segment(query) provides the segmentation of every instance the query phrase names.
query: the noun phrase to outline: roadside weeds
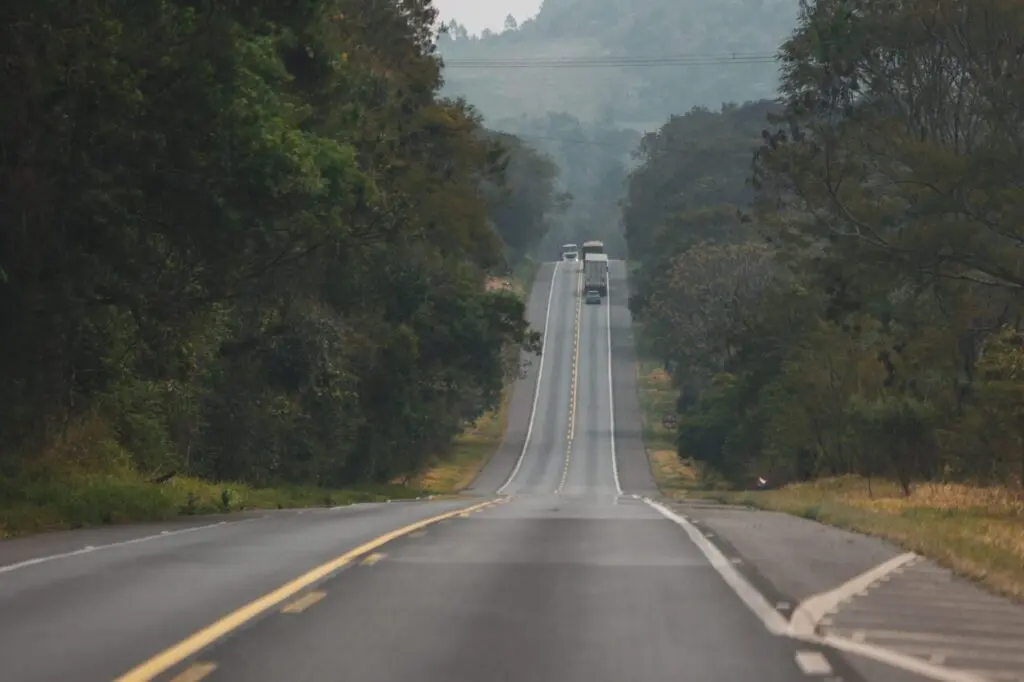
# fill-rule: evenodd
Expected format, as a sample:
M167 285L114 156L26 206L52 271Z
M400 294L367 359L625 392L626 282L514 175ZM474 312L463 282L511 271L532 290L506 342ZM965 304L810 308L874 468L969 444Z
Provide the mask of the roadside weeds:
M325 507L400 499L413 498L425 494L410 487L386 485L337 490L307 486L259 488L237 483L217 483L189 477L175 477L163 483L154 483L133 472L88 473L52 473L48 475L27 476L0 481L0 539L48 531L125 523L163 521L185 516L227 513L247 510Z

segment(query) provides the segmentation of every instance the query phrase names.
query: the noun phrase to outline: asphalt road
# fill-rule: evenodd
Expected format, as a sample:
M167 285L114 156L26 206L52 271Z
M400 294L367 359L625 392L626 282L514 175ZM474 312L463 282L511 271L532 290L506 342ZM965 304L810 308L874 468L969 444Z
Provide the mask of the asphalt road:
M640 497L654 490L641 441L623 263L613 262L609 297L600 305L580 305L576 265L543 266L528 307L532 323L545 327L545 351L514 390L508 439L462 500L412 502L257 515L220 524L154 526L48 535L0 544L0 680L6 682L122 680L354 681L677 682L778 682L808 679L859 679L835 655L769 632L765 622L722 577L728 571L682 523ZM436 523L407 526L444 514Z

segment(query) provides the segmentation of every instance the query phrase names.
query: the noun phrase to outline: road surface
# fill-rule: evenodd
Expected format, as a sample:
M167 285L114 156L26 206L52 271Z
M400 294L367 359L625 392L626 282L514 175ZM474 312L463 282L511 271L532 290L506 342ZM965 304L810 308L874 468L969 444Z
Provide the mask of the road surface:
M670 510L646 499L655 492L642 446L623 263L613 261L609 297L600 305L580 305L577 264L543 265L528 306L532 323L545 329L545 351L514 390L508 439L462 500L398 502L299 512L288 511L185 523L52 534L0 544L0 678L6 682L140 680L424 682L679 682L789 682L809 679L858 681L858 673L832 651L770 632L781 616L729 582L731 563Z

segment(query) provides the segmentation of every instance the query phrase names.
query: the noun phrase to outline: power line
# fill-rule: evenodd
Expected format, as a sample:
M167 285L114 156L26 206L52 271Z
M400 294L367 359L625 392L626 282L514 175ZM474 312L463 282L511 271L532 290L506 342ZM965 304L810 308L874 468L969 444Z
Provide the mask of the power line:
M698 54L652 57L578 57L556 58L455 59L445 59L442 52L442 57L445 67L491 69L506 68L609 68L665 66L691 66L737 64L765 64L778 62L778 55L762 53Z

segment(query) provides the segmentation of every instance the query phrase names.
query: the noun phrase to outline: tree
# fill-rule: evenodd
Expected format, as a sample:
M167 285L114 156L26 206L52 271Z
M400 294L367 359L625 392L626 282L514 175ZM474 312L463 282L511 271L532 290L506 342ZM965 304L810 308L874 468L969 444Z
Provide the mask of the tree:
M504 21L504 32L513 32L517 30L518 24L516 20L512 14L508 14Z
M489 273L504 268L507 245L493 227L485 185L501 178L479 116L466 102L441 98L442 66L434 51L436 13L428 0L369 4L352 0L318 0L285 7L277 3L81 3L72 8L48 0L12 4L0 35L8 53L0 84L17 105L0 110L0 147L15 151L0 158L0 259L7 277L0 290L5 327L19 330L0 341L0 442L3 471L28 471L56 446L72 450L93 470L174 470L261 484L285 481L336 485L385 480L414 470L448 445L466 422L499 404L510 347L536 351L540 340L526 325L522 300L484 287Z

